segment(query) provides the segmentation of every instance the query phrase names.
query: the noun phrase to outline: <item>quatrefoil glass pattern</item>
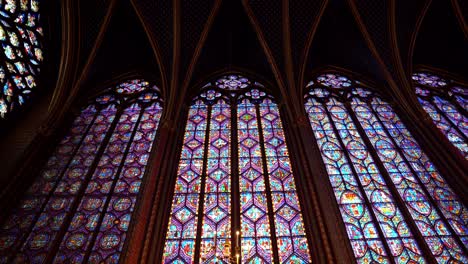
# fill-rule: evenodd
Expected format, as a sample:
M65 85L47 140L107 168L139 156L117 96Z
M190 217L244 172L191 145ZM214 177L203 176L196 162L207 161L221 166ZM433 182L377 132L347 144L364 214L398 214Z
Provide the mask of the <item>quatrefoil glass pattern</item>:
M334 73L319 76L309 87L305 105L311 126L318 144L341 215L357 262L362 263L426 263L429 257L439 263L456 262L464 263L468 261L467 251L468 243L468 210L429 159L390 105L373 89L363 87L362 83L355 82L346 77ZM424 255L422 247L426 248L432 255Z
M126 238L143 180L149 155L158 128L163 106L157 88L142 80L132 80L119 85L93 100L88 106L84 107L37 176L37 180L32 185L0 229L0 263L43 263L47 259L52 259L54 263L118 263Z
M453 145L458 148L464 157L468 159L468 88L458 84L453 81L448 81L437 75L425 72L421 72L413 74L413 84L420 103L423 108L429 115L432 119L434 123Z
M237 90L246 88L250 85L250 81L246 78L239 75L228 75L220 78L216 81L216 86L221 89L230 90Z

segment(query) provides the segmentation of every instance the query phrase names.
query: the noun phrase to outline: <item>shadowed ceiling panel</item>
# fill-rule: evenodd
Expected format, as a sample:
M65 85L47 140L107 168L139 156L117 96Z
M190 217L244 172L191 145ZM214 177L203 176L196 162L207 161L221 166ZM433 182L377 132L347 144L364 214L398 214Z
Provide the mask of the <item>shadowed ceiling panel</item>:
M399 51L403 65L406 69L409 65L407 65L409 57L409 50L413 35L417 29L416 29L418 20L421 16L426 3L431 0L415 0L411 1L401 0L396 0L396 26Z
M468 23L468 1L464 0L455 0L457 1L460 8L464 17L465 23Z
M257 0L252 0L247 2L253 12L256 20L265 38L265 40L272 53L273 57L279 68L282 72L284 69L283 45L282 22L282 4L281 0L271 0L267 1Z
M134 3L144 22L146 27L151 33L151 35L155 40L160 50L161 62L164 66L166 73L170 73L173 56L173 1L169 0L135 0Z
M181 49L180 66L179 70L181 79L185 78L187 70L192 60L196 48L209 17L213 10L215 0L201 0L197 1L189 0L181 0L181 18Z
M362 20L369 34L369 35L381 57L390 72L395 73L395 69L392 60L392 53L390 44L391 42L389 36L389 22L388 18L389 0L380 0L376 1L362 0L350 0L354 2Z
M317 29L309 51L305 72L305 83L301 85L304 87L308 80L307 76L310 76L311 72L315 69L331 65L343 68L365 75L369 76L378 82L384 82L384 78L379 66L368 47L346 2L339 0L331 0L325 10Z
M241 68L261 75L268 79L273 76L270 66L256 34L240 1L223 1L219 11L215 18L213 26L209 33L194 70L192 81L189 89L196 89L195 84L207 81L206 77L214 72L222 69L231 70Z
M433 1L427 12L426 16L422 23L420 31L417 37L415 47L413 59L413 64L424 64L435 67L440 68L466 77L468 66L468 50L467 41L461 28L451 5L450 1Z
M90 54L90 53L96 42L99 31L103 23L109 7L111 0L95 0L93 1L80 1L80 30L81 38L80 36L81 44L80 65L79 69L81 69L86 62Z
M308 0L296 0L289 3L289 14L291 37L291 49L294 67L296 70L296 74L299 74L300 67L305 59L303 56L305 48L309 34L313 28L313 25L318 22L321 7L325 1L325 0L312 1Z
M82 86L92 88L99 84L113 79L117 76L131 72L144 73L149 73L156 78L159 77L159 70L147 36L133 8L129 2L125 1L121 1L117 6L105 35L103 43L99 48L95 59L93 62L87 83Z

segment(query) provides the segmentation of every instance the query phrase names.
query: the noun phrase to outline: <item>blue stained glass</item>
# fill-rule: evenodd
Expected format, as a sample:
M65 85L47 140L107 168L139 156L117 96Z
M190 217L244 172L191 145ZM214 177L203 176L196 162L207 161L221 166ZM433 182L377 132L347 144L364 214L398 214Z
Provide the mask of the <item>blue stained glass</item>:
M135 80L122 84L118 87L136 86L142 85L138 92L144 91L152 95L150 99L144 98L133 99L136 95L115 91L121 88L111 88L82 111L73 124L68 133L62 140L21 202L0 230L0 240L7 243L0 243L0 262L37 263L43 261L55 245L60 245L53 258L55 263L80 263L90 261L111 260L117 262L120 256L137 199L146 165L148 155L155 137L162 111L161 104L156 86L151 87L143 80ZM102 150L101 156L95 156ZM98 164L93 170L93 163Z
M39 0L27 0L17 1L9 0L0 4L0 48L5 56L5 61L0 67L0 119L6 118L11 113L15 111L29 99L31 93L34 93L36 89L36 80L38 77L43 59L42 48L42 29L39 19Z
M423 178L418 175L414 175L410 169L410 166L414 168L416 173L422 172L418 161L418 157L424 157L427 163L431 163L430 162L393 111L390 106L379 99L375 98L372 103L372 108L378 115L383 122L379 121L368 105L356 99L352 102L354 112L365 129L367 135L377 152L383 164L389 173L399 193L405 202L422 235L429 241L437 241L439 245L430 247L435 257L441 261L449 256L463 262L468 260L468 258L461 253L461 249L454 240L453 234L447 230L447 223L444 223L440 214L435 210L435 206L440 206L443 204L432 204L424 191L425 186L430 194L431 189L435 187L442 188L450 192L453 196L455 203L459 203L440 175L436 175L438 182L434 182L426 174ZM419 177L423 180L424 186L418 184L415 177ZM450 241L451 246L445 246L443 241ZM394 138L398 145L396 147L390 137ZM445 230L443 233L437 231L441 229ZM398 146L402 151L398 152ZM384 125L388 132L385 131Z
M208 108L202 101L196 101L190 108L184 136L184 142L180 159L170 219L166 237L166 243L163 258L163 263L181 262L182 261L190 263L194 261L195 242L198 222L198 204L200 199L201 185L201 179L204 163L203 159L204 155L205 135L207 126Z
M423 108L429 115L432 119L434 123L446 136L451 143L461 151L464 156L468 159L468 116L465 114L468 109L468 87L459 86L453 81L446 80L437 75L423 72L413 74L413 80L417 96L420 103Z
M177 177L163 256L163 263L192 263L196 261L203 263L228 263L238 255L240 263L311 263L311 258L285 139L277 105L269 97L263 86L239 75L227 75L217 79L214 87L211 82L203 86L199 96L195 99L189 111ZM238 180L238 196L233 195L232 184ZM235 217L241 220L238 227L233 227ZM239 206L239 211L231 211L235 201ZM273 249L275 245L278 249L276 260ZM272 240L272 232L276 233L277 241ZM273 211L274 219L269 216L269 211ZM236 161L232 156L234 153L239 157ZM200 260L195 260L198 251ZM236 164L239 171L233 171ZM236 142L231 142L232 138L237 138ZM232 174L239 176L234 180ZM190 203L186 197L192 197ZM262 135L265 142L262 146ZM231 135L234 131L238 135Z
M392 245L390 252L397 262L405 263L411 260L420 262L424 261L419 248L403 217L387 187L384 180L352 121L344 104L332 98L327 105L322 104L311 98L306 104L311 124L323 153L323 159L326 165L347 231L352 244L356 258L360 262L369 262L376 261L380 263L388 263L389 252L385 252L382 239L377 230L377 225L380 226L385 239ZM333 127L337 127L338 135L334 132ZM370 214L372 209L375 218ZM330 118L326 115L329 110ZM362 188L358 187L358 180ZM354 172L351 168L350 165L354 167ZM344 151L348 152L347 156Z
M436 169L395 113L391 106L382 100L376 93L349 79L338 74L328 74L317 77L317 82L311 82L305 105L309 120L322 153L322 157L344 221L357 262L386 262L388 255L392 255L397 263L406 263L410 260L424 262L419 243L412 232L417 232L424 238L424 242L437 262L457 261L464 262L468 260L462 249L467 245L467 210ZM460 140L460 130L455 131L449 123L461 119L454 107L443 98L435 98L439 106L421 101L426 110L448 131ZM395 195L403 201L411 219L406 218L400 211L399 204L395 202ZM440 80L426 80L426 85L433 87L444 86L448 83ZM379 244L379 249L367 254L372 247L369 241ZM442 117L435 107L439 107L449 114ZM418 90L419 95L429 95L423 90ZM417 230L405 223L412 221ZM394 186L396 191L390 191L389 185ZM382 172L390 177L383 177ZM376 154L370 154L374 149Z

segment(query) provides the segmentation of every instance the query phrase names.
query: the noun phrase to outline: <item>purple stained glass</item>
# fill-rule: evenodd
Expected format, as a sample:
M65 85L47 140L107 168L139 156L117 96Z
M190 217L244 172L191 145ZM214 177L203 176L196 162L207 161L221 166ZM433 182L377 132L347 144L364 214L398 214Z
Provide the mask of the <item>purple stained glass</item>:
M45 166L40 174L39 178L28 190L25 196L21 201L20 204L9 217L4 225L0 228L0 240L4 243L0 243L0 260L6 260L6 256L24 240L24 236L27 231L36 220L42 208L46 202L49 192L56 186L68 163L70 163L75 151L77 150L87 131L97 114L97 111L94 106L89 106L83 110L73 123L68 135L64 137L55 151L50 157Z
M163 263L191 263L195 261L202 263L230 263L228 257L235 258L238 253L241 263L310 263L311 259L290 162L277 105L271 101L263 86L255 82L253 87L249 88L250 82L244 77L237 75L228 75L217 80L217 87L212 87L210 83L205 85L189 111L177 178L163 257ZM273 251L275 247L282 251L275 256ZM272 239L272 234L276 234L277 242ZM268 215L271 210L274 215L273 219ZM192 197L188 203L185 197ZM262 144L262 134L266 142ZM195 164L197 168L193 168L191 164ZM200 259L193 259L199 255Z
M52 194L44 209L41 213L38 220L34 225L26 240L21 247L20 251L16 258L24 258L30 260L42 255L45 256L52 247L60 229L63 228L65 217L71 213L72 205L77 199L79 201L78 192L82 185L86 174L89 173L89 167L95 158L94 155L89 155L99 149L106 133L116 114L117 109L114 105L110 105L102 110L90 130L66 171Z
M143 179L149 155L155 138L162 112L162 108L159 103L154 103L145 109L143 113L125 159L123 162L123 166L115 186L100 228L89 258L96 262L104 261L110 259L118 259L122 251L129 226Z
M422 72L413 74L413 79L418 100L423 108L429 115L432 119L434 123L453 145L458 148L463 155L468 159L468 116L465 114L468 109L467 102L468 88L456 85L455 82L446 80L436 75Z
M418 144L388 104L376 98L372 102L372 108L381 121L381 125L387 130L386 134L398 139L393 142L395 146L400 148L406 162L412 170L413 174L420 179L427 191L427 195L431 197L434 202L433 206L438 208L448 221L448 223L456 233L451 235L458 235L463 242L465 248L468 248L468 209L461 201L449 186L426 155L420 148ZM459 249L457 243L446 243L451 245L451 248L458 253ZM440 223L436 223L438 229L442 228ZM462 259L467 259L468 256L464 256ZM450 234L450 231L445 234ZM443 241L450 241L448 239Z
M410 168L411 164L407 163L399 150L398 152L398 147L414 156L422 155L422 152L408 133L401 134L400 130L404 127L399 121L391 108L386 104L377 99L374 100L373 106L379 101L379 112L390 118L388 125L389 132L386 133L384 128L368 105L356 98L352 103L352 107L363 127L367 136L372 143L379 157L389 174L395 186L406 205L418 227L422 235L427 240L434 257L440 261L447 258L464 262L468 259L460 253L461 249L454 240L453 234L447 230L447 223L443 223L442 218L435 208L436 205L431 203L428 196L424 192L424 187L418 183ZM396 137L403 145L395 146L391 137ZM453 244L453 247L446 246L446 244ZM437 232L440 230L444 230L444 232Z
M325 163L356 258L360 262L384 261L389 254L383 249L387 247L397 263L406 263L410 260L420 262L425 262L418 244L422 242L417 240L412 232L418 232L424 239L425 246L431 250L433 258L438 262L454 261L467 262L467 256L463 253L467 244L467 210L428 159L389 105L383 101L369 89L350 87L340 91L313 92L314 89L324 90L320 87L313 87L307 98L306 107L312 128L322 152L322 157ZM379 254L374 250L367 254L372 247L368 243L370 239L365 237L370 235L383 251ZM405 208L400 208L394 196L403 201ZM363 226L373 226L372 233L365 232ZM343 198L347 198L354 205L350 208ZM399 210L406 210L410 217L406 217ZM368 151L368 146L376 152L375 156ZM415 228L411 228L406 222L412 222ZM394 186L394 192L387 186ZM381 173L389 175L384 178ZM358 225L364 220L364 225ZM375 259L377 255L382 260Z
M172 205L163 258L163 263L172 263L177 262L186 263L190 263L194 261L195 242L196 238L198 221L198 204L200 199L201 185L201 180L204 163L204 157L205 135L207 127L208 111L208 107L200 99L190 107L188 118L185 130L184 141L180 158L178 172Z
M346 77L335 74L329 73L317 77L317 83L318 83L327 87L336 88L341 88L350 87L351 85L351 81Z
M229 75L219 78L216 82L216 86L221 89L230 90L237 90L246 88L250 85L250 81L246 78L242 76L238 75Z
M468 158L468 145L464 138L459 129L456 129L452 122L448 119L447 115L442 114L438 108L433 104L418 97L420 103L423 108L429 115L432 119L436 125L447 137L452 144L453 144L464 153L465 158Z
M17 1L10 0L4 1L0 4L0 45L3 53L2 62L0 66L0 119L6 118L11 112L16 110L26 103L32 93L34 93L37 86L36 80L40 72L40 68L43 60L43 51L42 47L43 31L40 20L39 5L39 0L27 0Z
M214 90L209 90L199 95L202 96L200 97L207 99L209 101L215 100L217 98L221 97L221 93Z
M241 224L241 246L242 252L241 261L246 263L250 262L257 263L272 263L273 257L271 235L271 225L268 216L267 194L262 157L263 155L260 144L259 128L256 106L247 100L243 100L238 106L237 114L238 118L237 122L238 124L237 131L239 143L238 145L239 159L239 182L240 202Z
M103 216L103 211L106 203L110 196L113 183L118 176L118 168L124 159L125 149L131 139L130 135L138 119L141 110L137 103L124 110L103 153L82 198L78 208L78 213L75 214L60 246L59 252L54 261L63 263L72 262L78 262L77 259L83 259L86 253L92 245L93 236L96 231L97 226Z
M281 263L310 263L312 262L309 250L303 221L290 161L282 124L277 104L266 98L259 106L261 127L263 133L266 162L272 199L276 234L278 247L278 253Z
M28 191L19 208L15 209L9 220L0 230L0 238L9 241L0 251L1 261L27 262L36 263L43 262L46 258L53 258L55 263L79 263L98 260L117 262L120 256L139 190L151 146L155 136L162 110L158 96L152 96L150 100L133 101L133 105L125 104L127 95L105 95L96 99L96 103L85 108L73 124L68 134L61 142L43 169L41 174ZM21 225L12 224L20 218L25 219ZM130 170L134 176L131 181L126 178ZM148 92L155 94L155 90L148 88ZM98 165L91 170L94 164ZM58 246L56 251L51 250Z
M142 91L148 88L149 87L149 83L145 81L138 79L134 79L136 80L128 81L118 85L116 88L116 90L118 93L127 94L137 93Z
M220 256L225 253L225 247L228 247L230 252L231 224L231 139L231 110L229 104L223 101L220 101L212 107L209 131L209 143L206 163L207 163L205 186L205 193L203 209L203 213L201 256L203 262L210 263L216 260L216 255Z
M412 79L419 84L434 87L443 87L447 85L448 83L447 81L440 77L439 76L427 73L417 73L413 74Z

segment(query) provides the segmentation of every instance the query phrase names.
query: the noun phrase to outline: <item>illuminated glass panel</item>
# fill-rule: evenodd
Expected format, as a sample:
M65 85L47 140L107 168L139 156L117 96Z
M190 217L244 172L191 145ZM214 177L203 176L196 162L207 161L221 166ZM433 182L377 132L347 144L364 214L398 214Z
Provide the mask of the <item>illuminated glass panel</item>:
M240 263L310 263L311 259L290 162L278 108L264 90L262 85L239 75L228 75L204 86L189 111L176 184L163 258L163 263L192 263L198 255L201 263L235 263L237 253ZM186 176L188 167L196 160L199 166L188 181ZM193 203L187 204L186 198L190 194L193 198ZM234 219L238 219L240 226L234 226ZM182 211L186 217L182 220L180 216ZM274 250L275 246L278 250L276 257Z
M460 255L461 249L454 239L454 234L447 229L447 223L443 221L441 216L436 207L442 205L431 203L429 195L437 194L430 190L436 187L449 192L447 198L441 193L443 199L449 199L453 203L459 204L458 200L435 169L425 156L388 104L376 98L372 102L372 106L379 116L370 111L370 106L355 98L352 103L352 107L380 158L418 227L433 253L440 263L448 259L456 259L464 262L468 260L467 256ZM467 216L466 208L462 205L460 214ZM423 166L430 166L429 170L434 175L430 175ZM415 177L419 177L423 182L419 183ZM416 175L411 171L410 165L418 175ZM424 163L418 160L423 155ZM397 140L399 144L395 144L392 140ZM433 176L439 183L434 183ZM380 117L383 123L376 118ZM458 215L455 220L460 220Z
M117 262L120 256L139 191L151 147L155 137L162 109L156 87L150 87L148 83L140 80L135 80L118 86L104 95L100 96L77 117L70 130L52 155L36 181L30 188L24 198L0 230L0 241L7 241L0 244L0 259L5 263L9 259L19 263L41 263L47 258L53 258L55 263L67 263L98 262L102 261ZM127 87L127 91L119 91L119 87ZM138 89L130 87L137 85ZM23 219L19 225L19 219Z
M205 193L203 209L202 244L201 256L204 261L208 262L215 261L217 255L223 255L226 245L230 251L231 227L231 145L231 124L230 120L231 110L229 105L223 101L220 101L212 106L209 130L209 144L206 163L207 163L205 189Z
M25 103L36 88L36 81L43 58L42 51L42 45L43 31L40 25L39 4L38 0L5 0L0 2L0 43L2 47L2 58L0 61L0 119L7 117L12 112Z
M178 172L167 234L163 260L164 263L190 263L194 261L194 254L198 220L198 205L200 198L202 172L204 164L204 155L205 135L207 127L208 107L200 99L190 107L188 118L185 130L184 141L180 158Z
M458 148L468 160L468 157L468 95L468 88L456 85L453 81L446 80L436 75L421 72L413 74L413 81L418 99L423 108L429 115L438 128L443 132L452 144Z
M268 217L267 193L262 156L263 156L259 132L259 123L255 105L248 100L243 100L238 107L238 124L239 172L240 207L241 219L241 234L242 262L252 261L254 263L272 263L273 258L271 236L271 224Z
M429 249L437 262L457 261L466 262L467 209L453 192L423 152L390 106L369 89L361 88L359 84L337 74L324 74L308 85L310 91L306 98L305 106L329 176L356 259L359 263L380 262L388 262L388 256L393 256L395 263L406 263L410 260L425 263L421 248L422 243ZM416 238L416 234L423 239Z
M269 99L265 99L259 106L259 110L261 117L261 127L263 135L267 169L269 180L272 199L275 225L275 229L277 240L279 257L281 263L311 263L310 253L307 245L307 241L298 198L287 147L282 124L280 117L278 106Z

